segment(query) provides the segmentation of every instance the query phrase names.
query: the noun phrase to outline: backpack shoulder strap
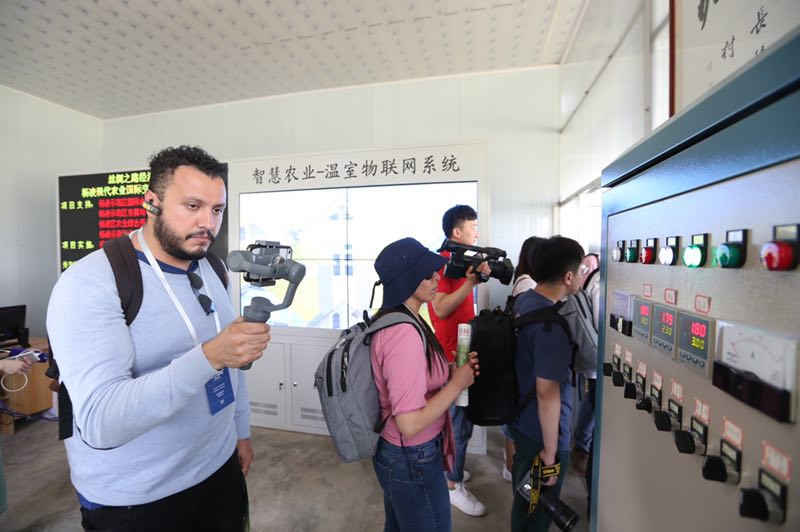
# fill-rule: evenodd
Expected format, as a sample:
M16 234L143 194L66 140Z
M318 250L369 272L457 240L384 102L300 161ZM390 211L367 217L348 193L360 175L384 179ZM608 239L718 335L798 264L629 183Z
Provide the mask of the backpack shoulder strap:
M574 352L577 346L566 318L560 313L560 309L564 306L565 301L563 300L551 306L543 307L521 315L514 319L512 323L515 330L518 330L527 325L536 322L540 322L544 323L544 330L550 332L553 323L559 324L563 329L566 334Z
M586 278L583 284L582 289L584 290L588 288L590 283L595 275L599 275L600 270L599 266L598 268L592 271Z
M227 268L225 264L222 259L210 252L205 255L208 261L219 278L223 285L227 291L228 285L228 281Z
M504 311L505 313L513 315L513 306L518 296L519 295L508 295L506 301L505 308L504 306Z
M593 313L593 304L591 299L587 293L583 290L582 290L573 295L576 305L584 320L590 322L594 332L597 333L597 328L594 322Z
M143 295L143 282L138 259L131 239L127 236L123 236L108 241L104 244L103 249L109 261L114 274L122 309L128 326L133 322L141 306Z
M412 324L420 335L423 343L423 349L427 352L427 345L424 333L420 324L413 318L401 312L390 312L373 321L369 326L368 336L365 339L365 343L369 342L368 338L372 336L374 333L397 324L406 323Z

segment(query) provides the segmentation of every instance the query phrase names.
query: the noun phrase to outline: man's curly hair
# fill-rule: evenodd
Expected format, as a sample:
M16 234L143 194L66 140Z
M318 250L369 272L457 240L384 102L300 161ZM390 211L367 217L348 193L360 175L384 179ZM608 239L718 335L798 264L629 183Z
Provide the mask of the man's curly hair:
M181 145L177 147L168 147L150 157L149 163L151 176L150 177L149 188L161 199L177 168L184 165L193 167L212 178L220 178L225 179L227 169L225 164L220 162L201 148L196 146Z

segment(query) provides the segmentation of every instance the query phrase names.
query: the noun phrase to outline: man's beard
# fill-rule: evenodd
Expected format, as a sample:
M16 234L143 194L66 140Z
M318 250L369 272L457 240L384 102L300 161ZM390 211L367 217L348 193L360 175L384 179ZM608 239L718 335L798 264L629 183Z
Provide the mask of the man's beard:
M154 228L154 233L164 251L170 255L180 260L198 260L203 258L207 255L207 250L201 249L197 251L193 252L186 251L182 246L188 239L199 236L206 236L210 241L209 246L214 243L215 236L208 230L193 233L184 238L172 231L166 224L163 217L155 217Z

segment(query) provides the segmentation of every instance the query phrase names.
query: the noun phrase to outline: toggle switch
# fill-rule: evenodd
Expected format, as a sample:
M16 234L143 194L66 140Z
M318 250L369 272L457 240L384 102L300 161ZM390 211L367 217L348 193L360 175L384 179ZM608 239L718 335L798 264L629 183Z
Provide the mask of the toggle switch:
M740 479L740 473L735 463L726 457L715 455L709 455L704 458L702 468L702 476L707 480L725 483L738 484Z
M761 489L755 488L740 489L740 494L739 513L741 517L752 518L775 523L783 523L786 514L775 497Z
M787 486L761 468L758 473L758 488L740 488L739 514L743 517L757 519L779 524L785 521L787 494Z
M693 415L690 419L689 430L678 430L673 435L676 446L679 452L685 454L692 454L705 455L707 449L708 427Z
M763 245L760 252L760 258L762 266L771 271L781 271L792 270L796 268L800 259L800 224L773 226L773 241L768 242Z
M625 382L624 376L622 372L614 370L612 374L612 384L616 387L620 387L624 386Z
M640 398L640 394L638 394L637 388L635 383L631 382L624 382L624 398L629 399L636 399ZM636 396L639 395L639 397Z
M683 454L697 454L701 455L705 454L706 449L706 445L698 435L692 431L680 430L676 430L673 434L674 441L679 452Z
M651 413L653 412L653 402L650 396L639 399L635 404L635 407L637 410L644 411Z
M658 410L653 413L654 422L657 430L667 432L680 430L682 425L682 406L673 399L668 399L668 410Z
M663 411L654 412L654 420L657 430L666 432L678 430L681 426L676 417L669 412Z
M633 399L637 401L641 400L645 395L646 382L644 376L638 373L636 373L634 382L625 382L624 397L627 399Z
M604 362L603 364L603 368L602 372L604 376L608 377L612 376L614 370L614 366L610 363L608 362Z

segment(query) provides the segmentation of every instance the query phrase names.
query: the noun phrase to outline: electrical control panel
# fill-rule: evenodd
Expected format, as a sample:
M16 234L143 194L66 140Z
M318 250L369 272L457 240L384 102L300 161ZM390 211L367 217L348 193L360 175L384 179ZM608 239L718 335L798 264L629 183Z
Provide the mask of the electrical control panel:
M683 258L674 264L647 260L608 262L606 284L605 361L621 374L622 387L607 379L604 388L602 434L609 440L602 446L599 501L609 503L603 488L607 477L617 486L620 473L628 467L659 480L663 492L654 499L681 501L681 493L695 492L708 505L708 529L755 530L762 524L782 525L790 514L800 524L800 490L790 464L800 459L800 428L797 424L800 329L800 268L775 270L760 260L760 248L773 243L775 228L800 218L800 161L793 161L608 217L608 239L614 243L604 251L611 254L618 241L628 244L678 237L686 245L677 249ZM726 207L708 211L694 206L715 204L717 198L725 198ZM608 454L617 455L616 473L605 467ZM634 466L639 450L647 450L638 466ZM714 526L723 514L730 526ZM629 443L613 444L615 433ZM753 201L757 190L762 201ZM658 388L646 387L657 380Z
M726 106L710 98L664 129L603 172L612 185L605 195L601 277L603 289L601 345L602 375L598 383L600 411L592 530L665 532L677 530L800 531L800 425L797 412L800 405L800 177L800 73L795 60L786 59L793 85L742 113L733 103L727 115L739 117L709 133L698 134L699 123ZM800 53L800 37L794 37L792 54ZM715 95L736 100L734 91ZM681 138L681 127L690 132Z

